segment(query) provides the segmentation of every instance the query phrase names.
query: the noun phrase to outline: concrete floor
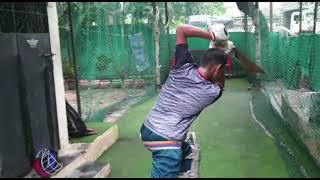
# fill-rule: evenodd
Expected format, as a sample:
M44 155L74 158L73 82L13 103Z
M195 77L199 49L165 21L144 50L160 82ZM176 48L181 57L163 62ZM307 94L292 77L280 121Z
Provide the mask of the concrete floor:
M200 177L288 177L288 172L275 144L255 123L251 117L249 104L250 98L250 92L246 89L249 85L245 80L235 79L226 81L226 89L221 99L202 112L194 124L193 129L196 133L201 150ZM156 97L132 109L118 121L119 129L119 140L106 152L97 160L102 162L107 161L111 163L111 177L149 177L151 166L151 153L144 148L139 136L139 131L142 123L145 117L155 103Z

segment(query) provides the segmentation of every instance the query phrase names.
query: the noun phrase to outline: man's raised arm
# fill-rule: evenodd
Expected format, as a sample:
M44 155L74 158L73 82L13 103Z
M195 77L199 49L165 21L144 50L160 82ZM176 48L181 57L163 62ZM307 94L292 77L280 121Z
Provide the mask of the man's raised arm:
M184 24L183 25L179 25L176 29L176 45L181 44L187 44L187 38L190 37L197 37L210 40L215 40L211 37L213 37L209 31L205 30L195 26Z
M176 29L176 44L175 59L175 63L172 67L172 69L175 69L180 67L187 63L189 63L193 61L192 56L188 49L188 43L187 38L190 37L196 37L210 40L211 41L220 40L224 40L228 39L228 35L224 27L224 25L220 24L209 26L207 30L194 26L185 24L181 25L179 25Z

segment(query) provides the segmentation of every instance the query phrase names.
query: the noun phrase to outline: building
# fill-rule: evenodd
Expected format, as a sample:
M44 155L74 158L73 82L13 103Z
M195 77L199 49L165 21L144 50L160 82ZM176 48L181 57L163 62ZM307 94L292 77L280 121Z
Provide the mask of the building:
M300 3L298 2L283 2L281 5L280 11L281 15L283 18L282 25L287 28L291 30L292 32L297 33L299 32L300 17ZM313 32L314 7L314 3L312 2L303 2L302 7L302 26L301 28L303 32Z

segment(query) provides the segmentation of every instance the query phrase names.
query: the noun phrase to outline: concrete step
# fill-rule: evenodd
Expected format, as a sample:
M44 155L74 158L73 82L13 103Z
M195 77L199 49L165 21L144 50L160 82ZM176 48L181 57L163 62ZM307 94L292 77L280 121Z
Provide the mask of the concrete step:
M102 163L94 162L90 161L83 164L79 167L74 170L71 174L65 178L106 178L110 172L110 164L108 163Z
M60 171L55 175L51 178L62 178L79 176L88 177L86 176L99 177L105 177L109 174L110 170L110 164L106 163L102 164L95 162L99 157L117 141L118 137L118 125L114 125L105 132L105 133L97 137L92 143L88 144L72 144L73 147L62 150L59 153L59 158L64 165L61 171Z

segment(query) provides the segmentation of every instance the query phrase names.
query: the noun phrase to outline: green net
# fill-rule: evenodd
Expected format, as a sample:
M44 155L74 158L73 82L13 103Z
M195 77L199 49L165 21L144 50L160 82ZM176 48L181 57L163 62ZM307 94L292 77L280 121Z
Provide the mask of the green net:
M320 68L318 52L319 42L319 35L311 33L303 33L294 35L281 31L269 32L269 21L260 10L258 17L259 21L257 30L259 41L258 52L258 57L255 51L256 38L256 34L252 32L239 33L238 37L231 37L236 41L241 38L246 40L239 44L235 43L238 47L248 54L252 59L264 69L265 73L258 78L255 77L251 78L250 82L260 88L252 90L252 111L256 115L258 120L263 124L268 132L274 136L275 140L279 147L279 151L286 163L290 177L320 177L319 168L316 166L320 164L320 144L318 140L320 133L320 118L319 107L320 103L319 84L319 68Z
M250 37L245 37L243 32L232 32L228 34L230 34L230 38L238 48L238 44L239 45L239 49L243 52L247 52L246 53L250 59L254 60L255 56L254 45L255 44L254 39L252 39L254 35L249 33L245 33ZM193 63L200 64L200 61L203 55L208 48L210 43L208 40L197 38L190 38L189 40L188 38L188 43L189 49L194 61ZM233 68L232 75L235 77L240 77L247 76L246 72L245 71L241 66L238 61L234 56L233 59ZM170 45L171 47L175 47L175 34L170 34ZM248 39L248 48L244 48L246 47L241 45L243 44L241 43L245 42L246 38Z
M261 12L259 18L260 47L260 62L266 73L262 78L267 81L273 81L276 79L280 79L288 89L296 89L304 87L308 88L308 89L317 91L320 89L319 84L319 66L319 62L317 54L317 49L319 46L319 35L315 34L302 34L298 36L290 36L277 32L268 32L269 28L266 19Z
M71 3L75 50L79 82L80 82L80 93L82 117L88 121L108 121L108 117L119 116L132 106L152 96L156 93L156 59L155 41L153 31L153 22L154 20L152 3L146 3L128 2L122 3L118 2L98 3L91 2L85 3L76 3ZM64 63L65 79L72 79L74 74L73 69L70 33L68 18L68 9L66 3L60 3L59 12L59 16L62 56ZM163 9L159 9L160 19L157 27L159 30L159 56L161 67L160 72L162 84L165 80L169 71L169 57L168 40L165 29L163 17L161 17ZM67 97L75 103L75 93L73 89L71 92L67 91ZM75 84L73 80L67 81Z
M219 10L218 3L198 3L172 2L170 6L172 15L170 22L171 33L167 37L167 25L165 21L165 14L164 3L157 3L159 18L157 25L159 33L159 42L155 41L154 28L154 17L152 3L148 2L118 2L98 3L92 2L80 3L71 3L76 59L76 66L80 83L80 93L82 117L87 121L104 121L113 122L130 108L156 94L156 43L159 45L159 58L161 83L165 82L169 72L170 56L174 54L175 40L174 28L179 24L188 22L188 16ZM258 18L259 22L257 32L247 30L247 31L230 32L230 39L240 51L245 53L251 61L256 62L263 68L266 73L258 77L246 73L240 65L237 59L233 59L233 76L247 76L248 81L258 88L252 91L252 110L258 119L274 137L280 153L285 162L291 177L319 177L319 170L315 164L320 162L320 144L318 140L320 136L320 114L319 110L320 98L320 72L319 35L310 33L306 34L293 35L279 31L269 32L270 17L265 16L262 11L259 11ZM66 80L66 86L74 87L73 77L74 75L69 23L68 18L68 9L66 3L59 3L58 7L62 57L64 65L64 76ZM209 41L197 38L191 38L187 41L195 63L199 63L204 51L208 49ZM66 90L67 98L73 106L76 106L74 90ZM288 18L276 23L287 26ZM250 16L256 14L251 11ZM255 41L258 36L259 42ZM200 22L200 27L204 28Z

